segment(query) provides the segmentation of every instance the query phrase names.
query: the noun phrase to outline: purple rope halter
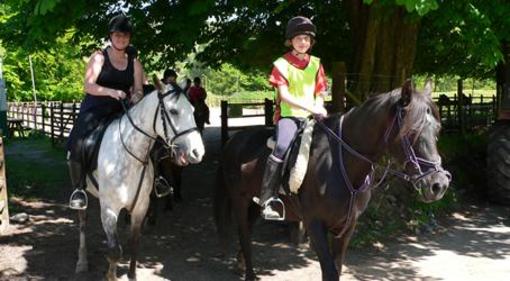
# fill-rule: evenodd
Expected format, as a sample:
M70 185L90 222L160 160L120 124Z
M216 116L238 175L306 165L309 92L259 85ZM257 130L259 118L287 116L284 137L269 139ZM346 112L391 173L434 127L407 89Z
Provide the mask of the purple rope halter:
M404 135L401 139L401 145L405 156L404 169L410 164L417 173L412 175L402 172L391 169L387 171L398 177L411 183L414 188L418 191L417 183L426 177L434 173L438 173L440 172L445 173L449 180L451 180L451 174L447 171L441 167L441 161L431 161L417 156L411 143L410 139L408 135ZM399 108L396 116L394 117L391 128L393 128L396 119L399 130L402 126L403 118L403 109ZM388 143L390 128L385 134L385 142Z
M400 138L401 145L405 155L404 170L410 163L417 173L412 175L396 170L390 169L390 161L384 169L383 175L376 185L372 185L375 169L374 167L379 165L354 149L342 139L342 131L344 116L343 114L340 118L338 135L323 123L319 121L317 124L331 137L341 144L342 147L339 150L339 167L345 183L350 194L349 206L347 218L341 230L336 236L337 238L342 236L345 232L349 223L352 219L352 215L354 200L357 194L365 191L370 187L376 187L380 185L386 177L388 173L392 174L411 183L414 189L419 190L417 184L419 181L432 174L442 172L451 180L451 174L442 168L440 161L431 161L417 156L412 146L409 136L405 135ZM354 187L348 176L344 163L343 149L344 148L350 153L360 159L370 164L370 171L365 178L362 185L357 188ZM397 133L401 129L403 121L403 108L398 106L397 112L394 116L390 127L388 127L384 135L385 144L388 144L390 134L397 124Z

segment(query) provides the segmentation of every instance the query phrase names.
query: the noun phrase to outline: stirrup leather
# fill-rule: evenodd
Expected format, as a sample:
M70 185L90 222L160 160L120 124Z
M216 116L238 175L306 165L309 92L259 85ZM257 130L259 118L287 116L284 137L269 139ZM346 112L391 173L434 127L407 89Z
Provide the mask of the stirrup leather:
M69 207L72 209L79 210L83 210L87 209L88 205L88 197L86 193L83 189L75 189L71 195L69 201ZM77 207L73 206L72 201L73 201L72 198L76 196L74 195L83 195L81 196L85 199L85 203L83 207Z
M279 218L268 217L263 214L263 211L262 214L264 219L267 220L280 221L284 221L286 216L285 206L283 201L279 198L277 197L273 197L269 199L263 204L263 208L265 208L275 202L278 204L280 204L282 207L282 216L277 217ZM278 213L279 212L272 208L273 210L274 211Z

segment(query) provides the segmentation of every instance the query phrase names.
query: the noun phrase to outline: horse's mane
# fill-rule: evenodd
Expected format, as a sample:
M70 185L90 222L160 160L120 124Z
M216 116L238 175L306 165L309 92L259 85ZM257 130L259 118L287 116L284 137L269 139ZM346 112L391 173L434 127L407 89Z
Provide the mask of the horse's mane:
M409 104L403 107L404 111L404 116L399 133L399 137L407 135L417 136L421 132L427 121L426 117L427 109L430 109L430 112L437 122L438 126L440 126L440 116L437 107L429 95L417 91L413 89L411 101ZM389 106L391 117L398 113L397 112L398 107L401 106L401 92L402 88L398 88L389 92L373 96L362 105L362 107L367 106L375 108L388 108Z

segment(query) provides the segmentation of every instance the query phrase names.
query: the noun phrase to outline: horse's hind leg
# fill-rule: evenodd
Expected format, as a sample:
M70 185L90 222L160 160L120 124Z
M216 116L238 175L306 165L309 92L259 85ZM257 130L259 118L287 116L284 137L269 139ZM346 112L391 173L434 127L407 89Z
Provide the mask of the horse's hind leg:
M116 211L106 207L101 206L101 217L103 228L106 234L107 238L108 251L107 258L109 262L109 268L106 277L108 281L117 280L116 273L117 264L120 259L122 255L122 251L121 246L119 242L117 230L117 225L119 210Z
M76 266L75 272L77 273L84 272L88 270L87 250L86 243L86 223L87 217L86 210L80 210L78 211L79 223L79 233L80 231L79 239L80 243L78 253L78 260Z
M245 280L248 281L256 280L256 276L253 269L251 247L251 233L252 223L249 217L249 201L243 200L243 202L238 202L234 208L237 212L238 228L241 249L240 254L243 255L238 255L238 259L241 258L243 259L244 263L245 271ZM243 262L239 261L239 263L243 263Z
M145 204L137 204L137 205L131 217L131 236L129 241L130 249L130 263L128 275L129 280L136 280L136 267L138 251L139 242L141 233L141 229L145 215L146 215L149 203Z

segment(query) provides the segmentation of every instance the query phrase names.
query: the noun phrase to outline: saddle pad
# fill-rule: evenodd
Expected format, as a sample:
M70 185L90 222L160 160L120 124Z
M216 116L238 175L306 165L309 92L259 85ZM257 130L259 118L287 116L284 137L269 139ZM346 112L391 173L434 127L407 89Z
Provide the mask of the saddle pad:
M305 176L307 171L310 150L312 139L314 126L316 122L313 118L312 120L307 120L301 138L301 142L299 147L299 151L296 160L295 165L291 169L289 177L289 188L291 192L297 194Z

